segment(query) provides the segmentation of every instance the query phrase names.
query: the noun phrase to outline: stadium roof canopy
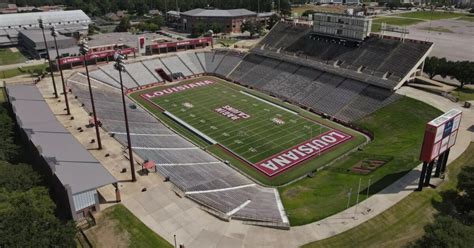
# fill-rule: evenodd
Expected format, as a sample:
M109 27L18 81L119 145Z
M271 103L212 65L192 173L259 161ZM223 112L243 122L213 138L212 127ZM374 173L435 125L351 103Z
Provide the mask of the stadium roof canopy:
M0 28L24 26L26 27L30 25L38 25L38 19L42 18L45 24L45 26L49 26L49 23L54 24L60 23L63 24L75 22L91 22L91 19L81 10L71 10L67 11L60 11L38 12L20 13L8 14L0 15Z
M58 121L43 98L38 89L33 85L8 85L7 91L17 122L20 127L26 134L31 143L38 149L38 153L42 156L53 172L63 185L69 185L71 189L71 193L74 194L96 189L109 184L118 182L71 134Z
M230 17L251 16L255 16L258 15L254 12L250 11L246 9L231 9L227 10L215 9L204 9L198 8L181 13L181 15L197 17Z

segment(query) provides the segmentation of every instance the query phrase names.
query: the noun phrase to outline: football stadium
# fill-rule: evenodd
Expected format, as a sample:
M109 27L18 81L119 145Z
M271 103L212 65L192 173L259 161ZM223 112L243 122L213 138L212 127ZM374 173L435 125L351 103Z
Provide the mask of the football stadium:
M111 64L102 66L90 73L98 97L97 114L105 130L125 146L127 139L121 121L123 117L120 102L120 78L127 89L132 146L134 153L144 161L155 161L157 171L174 185L174 190L200 204L213 214L221 217L254 221L264 225L288 228L290 224L288 217L276 186L283 186L315 174L363 147L374 138L372 132L355 124L359 120L400 99L395 90L419 73L424 59L432 47L433 43L355 32L351 38L318 32L314 27L302 24L279 22L249 53L227 49L222 50L182 52L126 64L126 70L120 74ZM67 80L72 92L87 110L91 111L86 75L77 73ZM373 159L383 164L393 158L380 156Z
M403 30L390 29L401 36L388 36L383 32L376 34L371 32L372 19L349 15L314 13L311 24L280 20L251 49L213 48L192 49L130 59L117 55L114 63L95 64L85 68L72 69L66 79L68 93L71 104L79 109L68 119L59 123L45 104L62 104L61 100L45 98L49 86L6 85L6 94L24 138L51 169L55 184L73 219L78 220L100 210L100 206L120 201L147 226L170 242L176 241L176 233L196 243L192 247L212 247L198 238L203 232L192 233L198 223L214 230L202 235L208 237L224 232L251 245L266 243L265 238L259 241L258 234L281 238L279 247L291 238L291 247L334 236L362 223L372 214L379 214L398 202L391 187L396 184L407 185L418 178L419 155L426 123L440 115L442 111L410 97L404 86L421 78L424 62L435 45L431 42L405 38ZM427 154L441 145L446 149L424 162L422 175L428 179L420 179L419 189L429 184L432 170L446 166L450 146L454 146L461 121L461 111L454 111L457 119L442 138L433 136L430 146L423 144ZM91 148L97 142L92 135L93 126L107 143L103 152ZM53 153L54 147L60 140L68 143L75 152ZM66 164L87 160L88 166L77 166L71 175ZM369 204L360 204L382 191L385 198L377 198ZM77 122L88 119L88 128L77 127ZM43 121L56 127L43 130ZM433 127L441 129L445 123L439 120ZM252 237L244 240L241 230ZM443 168L432 177L445 173ZM172 204L163 204L168 199ZM132 180L128 179L131 170Z

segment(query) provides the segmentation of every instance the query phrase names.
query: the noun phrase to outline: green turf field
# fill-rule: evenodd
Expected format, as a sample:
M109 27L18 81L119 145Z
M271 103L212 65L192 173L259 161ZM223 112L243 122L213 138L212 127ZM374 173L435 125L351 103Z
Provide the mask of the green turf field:
M157 87L132 94L131 97L155 114L160 119L199 145L225 160L229 161L234 166L263 183L269 185L279 185L285 183L321 166L326 164L364 142L365 138L355 132L334 124L328 125L327 121L306 112L301 114L301 109L295 110L294 106L286 106L281 102L265 100L256 92L245 90L250 93L243 93L244 89L236 85L211 77L206 77L197 79L189 80L168 87L173 87L209 79L214 81L215 83L153 98L151 103L139 95L165 89L167 87ZM168 116L164 115L159 108L164 109L250 163L256 163L320 135L327 131L336 129L354 137L350 140L336 146L329 152L324 153L319 157L315 156L271 178L249 165L237 159L218 146L203 142L203 139L192 133L189 128L185 128ZM215 111L227 105L244 113L250 117L233 120Z

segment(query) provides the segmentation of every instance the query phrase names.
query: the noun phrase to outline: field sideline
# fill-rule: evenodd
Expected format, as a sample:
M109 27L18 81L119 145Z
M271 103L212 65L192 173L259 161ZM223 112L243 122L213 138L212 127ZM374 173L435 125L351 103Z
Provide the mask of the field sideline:
M269 99L264 100L254 96L254 92L247 93L243 92L243 88L213 77L204 77L196 79L187 80L166 87L160 86L131 94L131 98L143 105L160 119L168 124L170 117L163 114L161 109L168 111L173 115L239 156L240 160L231 156L218 145L208 144L204 145L208 150L264 184L273 185L280 185L305 174L321 166L361 144L364 140L363 136L358 134L339 125L327 126L327 123L322 124L315 118L310 119L293 110L281 107L282 103L265 102ZM343 135L348 135L345 139L321 152L316 153L316 149L309 153L309 147L303 147L309 141L318 139L318 136L329 139L325 135L336 134L332 132L337 132ZM272 163L277 158L289 155L295 157L299 154L303 155L299 148L307 150L308 154L304 163L299 160L293 164ZM172 93L171 89L181 89L193 82L202 82L209 79L212 84ZM163 94L157 97L153 95L154 91ZM181 133L188 137L191 132ZM194 134L191 140L195 140L198 135ZM232 111L227 111L224 107L228 107ZM173 127L181 125L174 123ZM203 142L197 144L202 146Z

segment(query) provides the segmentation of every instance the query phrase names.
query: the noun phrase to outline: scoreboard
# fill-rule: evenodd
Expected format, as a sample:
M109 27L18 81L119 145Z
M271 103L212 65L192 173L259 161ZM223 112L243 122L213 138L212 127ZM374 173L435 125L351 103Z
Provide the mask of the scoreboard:
M429 122L426 126L422 148L420 156L420 160L427 163L431 162L437 157L455 144L459 127L461 121L462 115L462 111L456 109L452 109L444 114Z

